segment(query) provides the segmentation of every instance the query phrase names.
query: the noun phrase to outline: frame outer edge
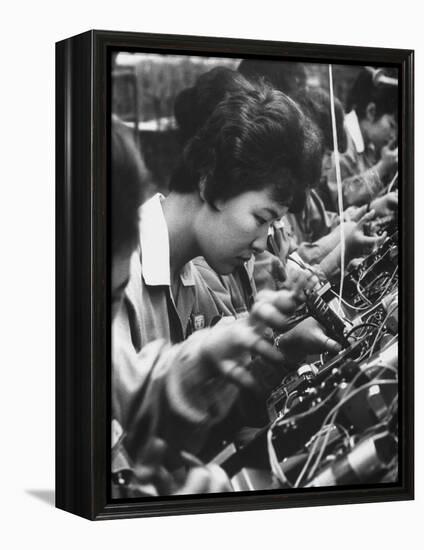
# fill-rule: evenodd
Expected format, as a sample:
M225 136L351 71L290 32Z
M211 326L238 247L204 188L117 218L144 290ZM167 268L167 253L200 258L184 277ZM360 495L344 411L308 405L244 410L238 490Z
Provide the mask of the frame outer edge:
M107 392L106 305L106 255L107 191L106 187L107 104L105 96L107 48L133 48L161 51L176 49L193 54L220 52L242 56L275 57L279 56L320 58L329 57L339 63L350 60L360 63L374 59L402 66L404 84L402 90L405 146L409 148L404 155L403 178L409 177L406 196L409 206L413 197L413 51L343 46L331 46L217 38L90 31L57 44L56 117L57 146L56 191L57 210L56 219L57 326L56 339L57 483L56 506L89 519L107 519L194 513L220 512L351 503L405 500L413 498L413 453L408 454L413 448L413 349L405 349L413 343L413 315L407 318L407 340L403 355L410 361L403 370L409 376L404 390L403 419L405 442L402 484L392 487L342 488L336 492L324 490L310 492L237 495L226 498L221 496L171 499L152 502L107 502L107 440L105 426L108 398ZM410 218L403 226L404 253L412 266L413 259L413 217L403 208L403 218ZM407 290L413 294L413 272L410 268L406 274ZM410 297L404 305L413 306Z
M92 386L91 335L92 331L91 290L91 183L91 131L92 121L90 32L56 44L56 231L56 267L57 281L56 312L57 316L56 349L56 507L87 518L92 518L92 473L93 465L91 460L93 419L91 390Z

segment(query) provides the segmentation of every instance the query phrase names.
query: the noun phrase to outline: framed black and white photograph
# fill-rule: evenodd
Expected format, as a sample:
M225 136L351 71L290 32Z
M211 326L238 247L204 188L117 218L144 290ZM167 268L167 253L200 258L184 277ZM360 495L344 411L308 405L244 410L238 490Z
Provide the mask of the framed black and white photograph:
M98 31L92 31L56 43L56 229L57 233L56 506L90 519L99 519L413 499L413 51L402 50Z

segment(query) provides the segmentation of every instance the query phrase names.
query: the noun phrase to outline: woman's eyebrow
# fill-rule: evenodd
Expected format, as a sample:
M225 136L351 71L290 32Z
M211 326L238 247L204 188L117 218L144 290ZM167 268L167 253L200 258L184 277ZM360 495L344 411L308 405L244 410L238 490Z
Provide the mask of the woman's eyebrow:
M265 210L274 218L279 218L280 216L280 215L277 211L270 207L264 207L263 210Z

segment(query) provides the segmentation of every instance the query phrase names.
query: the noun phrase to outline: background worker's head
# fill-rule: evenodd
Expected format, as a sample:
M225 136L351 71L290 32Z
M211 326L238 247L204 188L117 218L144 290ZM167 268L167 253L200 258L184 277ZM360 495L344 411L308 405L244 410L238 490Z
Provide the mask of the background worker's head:
M331 157L334 150L334 145L330 94L324 89L319 87L315 87L297 94L294 98L307 116L316 124L321 134L323 146L322 171L324 174L331 166ZM345 152L347 147L347 140L344 125L344 111L341 103L335 96L334 101L338 150L341 153Z
M397 139L398 123L398 86L386 84L378 78L378 73L371 68L363 68L358 75L348 95L346 109L347 113L354 109L358 117L359 122L365 141L373 144L378 154L384 146L393 142Z
M291 97L307 88L307 75L304 64L299 62L278 60L279 61L270 61L251 59L246 59L241 61L238 70L245 78L252 82L264 81L284 93Z
M137 243L138 233L138 209L145 197L150 181L149 175L139 152L136 147L129 130L120 122L114 119L112 123L111 136L111 216L112 220L111 231L112 264L111 279L112 315L116 312L129 277L129 264L131 255Z

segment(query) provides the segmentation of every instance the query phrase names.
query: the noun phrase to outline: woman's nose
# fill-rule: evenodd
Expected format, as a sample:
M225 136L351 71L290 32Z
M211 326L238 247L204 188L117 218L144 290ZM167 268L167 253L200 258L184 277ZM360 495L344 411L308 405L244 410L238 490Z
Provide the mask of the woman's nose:
M256 237L251 246L254 252L255 253L259 253L263 252L266 248L267 244L268 230L269 226L267 224L265 227L261 228L261 230Z

